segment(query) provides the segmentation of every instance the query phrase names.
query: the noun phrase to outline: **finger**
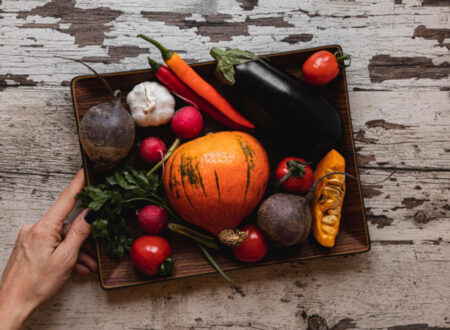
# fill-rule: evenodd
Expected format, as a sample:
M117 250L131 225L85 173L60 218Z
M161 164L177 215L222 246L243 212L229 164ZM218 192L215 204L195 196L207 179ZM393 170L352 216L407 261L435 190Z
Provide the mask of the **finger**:
M97 257L97 253L96 249L91 241L88 238L83 244L81 250L85 252L91 256L95 261Z
M71 226L71 223L64 223L62 229L62 237L64 238L67 234Z
M89 255L87 253L81 252L80 252L78 257L77 264L79 264L83 265L89 269L91 271L95 273L97 272L97 264L95 260Z
M85 266L80 264L76 264L73 269L73 272L77 274L85 276L86 275L88 275L92 272Z
M82 169L80 169L74 178L64 191L60 195L44 217L39 221L61 224L64 220L70 213L75 205L76 202L75 195L83 189L85 180L84 177L84 173Z
M62 256L66 256L70 255L73 256L77 256L83 243L89 235L91 230L90 226L84 219L85 216L88 210L87 209L80 213L74 221L65 238L57 248L55 251L56 254L61 254Z

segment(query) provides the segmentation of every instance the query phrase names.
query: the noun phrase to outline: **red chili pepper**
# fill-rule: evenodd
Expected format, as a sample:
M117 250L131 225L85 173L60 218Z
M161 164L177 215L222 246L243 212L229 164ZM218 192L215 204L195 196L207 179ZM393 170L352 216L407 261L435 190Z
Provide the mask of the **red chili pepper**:
M150 58L148 58L149 63L156 77L168 88L178 96L190 103L209 116L216 121L228 127L240 130L250 131L249 127L244 127L236 123L221 113L209 103L202 98L197 94L174 74L169 68L157 62Z

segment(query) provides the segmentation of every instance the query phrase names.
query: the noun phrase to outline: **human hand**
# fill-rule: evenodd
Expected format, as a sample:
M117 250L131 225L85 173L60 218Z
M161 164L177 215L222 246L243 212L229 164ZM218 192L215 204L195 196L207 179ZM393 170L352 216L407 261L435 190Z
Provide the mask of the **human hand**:
M72 271L82 274L87 274L91 271L96 271L96 262L85 253L79 251L90 232L90 225L84 220L87 210L83 211L73 222L65 235L63 228L63 222L76 204L75 195L84 187L84 174L81 169L70 184L62 193L47 213L36 224L23 226L20 231L11 255L1 279L0 286L0 318L2 325L9 329L17 329L21 327L28 316L33 312L35 308L55 294L63 285L70 276Z

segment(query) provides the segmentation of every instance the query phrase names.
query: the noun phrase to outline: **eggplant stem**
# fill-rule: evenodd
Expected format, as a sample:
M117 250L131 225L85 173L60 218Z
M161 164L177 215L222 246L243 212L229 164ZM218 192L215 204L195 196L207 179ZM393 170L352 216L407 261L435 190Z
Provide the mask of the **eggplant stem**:
M53 56L55 57L76 62L77 62L83 65L93 72L96 76L96 77L100 79L106 87L109 92L113 95L115 99L120 98L120 91L118 91L114 92L106 80L99 74L90 66L82 61L78 59L76 59L55 55Z
M222 269L215 261L206 248L200 244L198 244L198 245L204 254L205 256L211 264L217 271L223 277L229 282L231 283L232 281L226 274Z
M147 172L146 176L148 177L162 166L163 164L171 155L179 145L181 141L179 138L176 138L175 140L164 156L162 160L157 163L154 167Z

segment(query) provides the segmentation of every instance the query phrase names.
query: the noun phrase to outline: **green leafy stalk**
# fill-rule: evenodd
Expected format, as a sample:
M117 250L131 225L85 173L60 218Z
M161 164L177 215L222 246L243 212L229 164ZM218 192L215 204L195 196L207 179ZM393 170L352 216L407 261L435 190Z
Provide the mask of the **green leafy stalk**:
M173 223L169 223L168 228L172 231L191 238L201 245L212 249L217 250L219 249L217 242L215 241L213 237L205 235L191 228L178 224Z
M198 245L204 254L205 256L211 264L217 271L223 277L229 282L233 282L232 281L226 274L222 269L215 261L209 252L205 247L200 244L198 244Z
M164 156L162 160L157 163L150 171L148 171L146 175L149 176L151 175L161 167L166 160L167 162L167 160L179 145L181 141L178 137L173 143Z
M210 52L210 54L217 62L216 70L216 74L220 81L226 84L230 85L234 85L235 81L235 73L234 66L245 62L252 61L259 59L259 57L251 52L238 49L232 49L227 51L220 49L216 47L213 47Z

